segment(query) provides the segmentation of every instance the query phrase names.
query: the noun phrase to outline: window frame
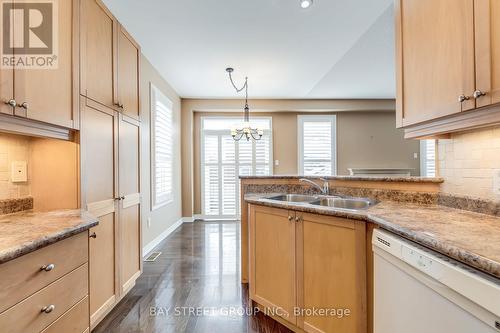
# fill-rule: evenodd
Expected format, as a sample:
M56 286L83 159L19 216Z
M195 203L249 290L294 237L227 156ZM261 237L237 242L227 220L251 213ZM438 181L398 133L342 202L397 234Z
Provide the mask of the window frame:
M337 137L338 133L337 128L337 115L297 115L297 132L298 160L298 167L299 175L304 176L314 176L312 175L306 175L304 172L304 153L303 138L304 122L310 121L323 122L327 121L330 122L332 131L331 140L332 152L332 159L331 163L332 175L320 175L323 176L336 176L338 171L337 146Z
M206 166L204 153L205 135L218 135L219 137L218 156L221 156L221 138L219 135L230 135L232 130L229 128L225 130L204 130L204 120L207 119L241 120L241 116L200 116L200 123L199 154L200 158L199 162L200 166L200 191L201 195L200 199L201 217L205 219L216 219L227 220L239 219L241 214L241 204L239 196L241 193L239 178L239 166L241 166L237 157L239 152L239 146L236 146L235 152L236 180L237 185L236 188L236 215L223 215L221 211L219 211L219 215L205 215L205 166ZM264 119L269 121L269 130L264 130L264 134L269 134L269 175L273 175L274 170L273 147L273 134L272 117L253 117L253 119ZM263 165L256 163L255 145L252 145L252 172L254 175L257 165ZM221 188L219 188L219 202L220 204L222 199L221 192ZM222 162L217 164L222 167L225 164ZM219 178L221 175L221 170L219 167ZM215 165L212 162L207 165ZM241 140L245 140L243 137ZM243 165L247 165L245 162Z
M166 106L171 111L171 126L173 130L174 106L172 100L167 96L157 87L150 81L150 157L150 165L151 207L151 211L153 211L170 204L174 201L174 165L174 136L171 132L172 141L171 152L171 192L166 194L166 198L160 201L157 201L156 185L156 111L156 101L158 100L157 95L161 96L161 98L165 98Z
M437 140L433 139L427 139L423 140L420 140L420 175L423 177L428 177L433 178L438 176L438 153ZM428 160L427 157L427 142L430 141L434 141L434 175L430 176L428 174L427 164Z

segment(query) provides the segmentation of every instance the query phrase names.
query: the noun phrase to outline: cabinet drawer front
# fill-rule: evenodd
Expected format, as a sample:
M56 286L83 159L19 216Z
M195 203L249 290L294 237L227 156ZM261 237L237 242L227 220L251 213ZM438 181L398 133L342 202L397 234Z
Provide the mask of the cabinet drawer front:
M0 325L3 333L12 333L39 332L45 328L86 296L88 295L88 264L86 263L75 270L8 310L0 314ZM42 308L52 306L54 307L52 311L48 313L42 312Z
M41 333L81 333L85 331L89 326L89 299L90 298L86 297L78 303L69 310L48 327Z
M73 270L88 261L88 233L84 232L79 234L13 260L0 266L0 309L0 313L4 311ZM49 272L40 268L51 264L55 266Z

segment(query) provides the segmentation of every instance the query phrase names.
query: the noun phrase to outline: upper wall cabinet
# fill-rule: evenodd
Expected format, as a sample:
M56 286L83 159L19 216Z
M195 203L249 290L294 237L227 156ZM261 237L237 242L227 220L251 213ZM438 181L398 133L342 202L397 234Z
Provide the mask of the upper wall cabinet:
M4 57L11 57L12 69L4 68L0 69L0 91L2 103L0 107L0 112L40 121L69 128L78 128L78 103L77 99L78 71L78 45L77 41L78 31L79 0L59 1L42 5L33 3L11 2L16 11L8 11L5 15L13 15L9 19L13 24L8 28L23 27L22 23L16 22L21 16L12 14L24 11L24 18L39 12L43 20L37 31L33 32L25 27L22 32L9 33L11 39L10 44L15 46L9 51L4 50ZM28 33L30 38L25 38Z
M81 73L80 94L120 112L137 120L139 119L139 72L140 50L138 45L124 29L100 0L82 0L81 32Z
M118 104L124 114L137 120L139 119L139 79L140 49L138 45L124 29L121 25L118 30L118 70L117 74L118 90Z
M498 41L500 13L498 0L396 0L396 37L397 81L397 127L405 127L405 137L410 138L432 136L489 125L500 121L500 107L476 110L479 108L500 102L499 92L500 86L500 45Z

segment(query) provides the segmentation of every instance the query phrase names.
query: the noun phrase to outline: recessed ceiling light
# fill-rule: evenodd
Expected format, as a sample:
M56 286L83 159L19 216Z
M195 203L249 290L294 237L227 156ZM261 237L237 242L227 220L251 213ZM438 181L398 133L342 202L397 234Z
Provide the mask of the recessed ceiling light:
M300 4L301 8L306 9L310 7L313 3L313 0L300 0Z

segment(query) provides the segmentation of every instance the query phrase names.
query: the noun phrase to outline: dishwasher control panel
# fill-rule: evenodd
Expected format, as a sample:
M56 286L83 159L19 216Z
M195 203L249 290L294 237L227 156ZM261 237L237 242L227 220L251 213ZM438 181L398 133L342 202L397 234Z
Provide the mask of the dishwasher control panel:
M436 279L440 280L442 273L441 265L430 257L419 251L413 248L402 245L401 248L401 256L404 261L410 265Z

